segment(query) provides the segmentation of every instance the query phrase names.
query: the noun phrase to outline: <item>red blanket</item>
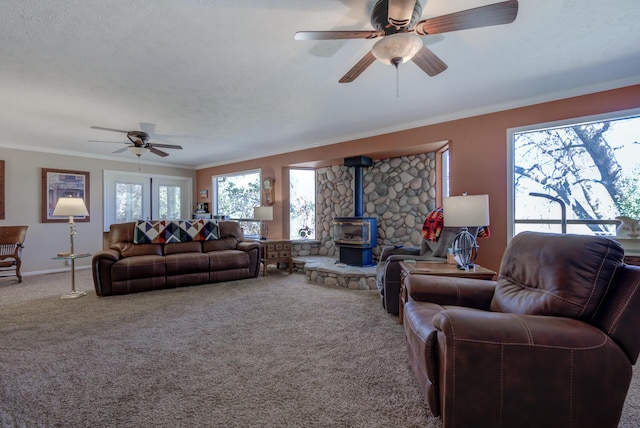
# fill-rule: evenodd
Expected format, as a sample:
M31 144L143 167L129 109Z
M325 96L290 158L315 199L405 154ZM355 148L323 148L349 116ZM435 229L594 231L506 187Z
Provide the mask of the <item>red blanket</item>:
M435 242L438 238L444 225L444 215L442 206L437 208L428 214L423 225L422 234L424 239ZM478 229L477 238L488 238L490 235L490 231L489 226L483 226Z

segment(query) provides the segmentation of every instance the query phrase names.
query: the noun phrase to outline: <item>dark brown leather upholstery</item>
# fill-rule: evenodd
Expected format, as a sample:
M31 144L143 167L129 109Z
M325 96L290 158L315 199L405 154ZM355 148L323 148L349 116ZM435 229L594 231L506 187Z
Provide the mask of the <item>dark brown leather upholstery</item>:
M617 427L640 347L640 267L623 265L623 249L609 238L524 232L513 238L506 250L497 282L420 275L411 277L408 283L409 300L404 309L404 325L410 362L424 393L426 402L434 415L441 416L444 427L569 427L574 426Z
M219 225L220 239L207 241L198 241L164 244L133 244L135 222L115 224L110 227L109 248L95 254L92 261L93 276L96 293L100 296L104 296L225 281L257 277L259 270L259 244L252 241L243 241L243 233L238 222L228 221L220 221Z

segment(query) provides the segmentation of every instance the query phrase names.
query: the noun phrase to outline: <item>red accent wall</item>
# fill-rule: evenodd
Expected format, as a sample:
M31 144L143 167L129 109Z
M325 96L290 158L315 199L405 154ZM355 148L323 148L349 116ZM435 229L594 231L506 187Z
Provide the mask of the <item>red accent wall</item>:
M640 108L640 84L623 88L564 99L431 125L299 151L216 167L197 170L197 190L208 189L210 194L211 176L251 169L261 168L263 176L275 177L274 221L270 225L270 236L281 237L288 228L288 179L287 168L291 166L341 164L344 157L366 155L375 159L394 157L394 150L399 155L411 152L416 153L439 149L444 141L450 141L450 182L452 195L458 195L464 192L471 194L490 194L491 234L490 238L480 240L479 264L497 271L507 242L507 130L534 124L550 122L636 108Z

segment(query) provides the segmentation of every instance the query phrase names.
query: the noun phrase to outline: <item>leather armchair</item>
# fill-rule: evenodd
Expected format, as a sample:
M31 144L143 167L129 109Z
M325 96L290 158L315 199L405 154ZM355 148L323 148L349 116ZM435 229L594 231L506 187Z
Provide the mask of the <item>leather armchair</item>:
M386 311L395 315L399 315L399 296L401 277L399 263L404 260L446 262L447 250L451 245L456 235L460 232L460 228L443 227L437 241L433 242L424 240L421 247L407 247L400 245L384 247L378 264L376 270L376 281L382 304ZM469 228L470 233L477 234L479 228Z
M497 282L421 275L410 277L408 283L409 300L404 308L404 325L410 362L432 414L442 417L443 427L560 427L581 426L614 427L618 424L640 347L637 327L640 323L640 267L625 265L622 261L624 251L617 242L604 237L525 232L514 237L506 249Z

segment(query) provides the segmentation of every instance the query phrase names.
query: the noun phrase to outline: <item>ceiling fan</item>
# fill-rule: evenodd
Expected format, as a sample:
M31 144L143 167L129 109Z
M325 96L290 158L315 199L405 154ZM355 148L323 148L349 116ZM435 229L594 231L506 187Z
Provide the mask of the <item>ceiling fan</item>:
M149 142L150 138L150 133L153 134L153 129L156 127L152 124L141 124L141 128L148 127L150 132L140 131L135 130L129 131L97 126L92 126L89 128L93 129L125 133L129 141L130 142L121 142L97 140L87 140L90 142L101 142L121 144L126 144L127 146L112 152L115 153L120 153L128 150L139 158L146 153L150 152L162 157L168 156L169 154L157 148L176 149L182 149L181 145L155 143Z
M424 36L449 32L510 23L515 20L518 10L518 0L510 0L417 21L422 16L422 6L419 0L378 0L372 10L371 23L375 30L329 31L300 31L295 34L295 40L369 39L381 38L368 53L339 80L340 83L348 83L353 81L369 66L377 59L384 63L394 65L397 69L398 65L411 60L430 76L435 76L447 69L447 65L434 53L424 45L420 36Z

